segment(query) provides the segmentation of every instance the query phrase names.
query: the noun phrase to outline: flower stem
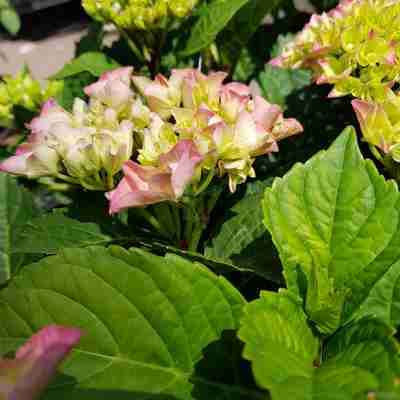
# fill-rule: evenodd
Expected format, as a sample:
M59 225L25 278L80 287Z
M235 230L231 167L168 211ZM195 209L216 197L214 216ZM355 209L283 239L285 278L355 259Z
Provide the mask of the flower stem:
M200 195L203 191L207 189L207 188L211 182L215 174L215 170L213 169L210 169L206 178L201 184L199 188L195 191L194 195L196 196Z
M137 208L136 210L139 215L140 215L155 229L164 237L169 237L168 232L166 232L164 228L154 216L147 210L143 208Z
M122 37L126 40L128 45L132 51L136 56L141 63L145 63L146 60L145 59L141 51L135 43L125 31L121 29L119 31Z

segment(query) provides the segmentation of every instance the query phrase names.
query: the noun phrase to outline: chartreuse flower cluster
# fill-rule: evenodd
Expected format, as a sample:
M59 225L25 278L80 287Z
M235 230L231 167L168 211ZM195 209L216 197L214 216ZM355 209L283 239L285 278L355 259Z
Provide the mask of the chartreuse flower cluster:
M284 49L282 54L271 62L275 65L294 68L303 67L314 69L317 84L328 83L335 85L329 97L336 97L350 94L362 100L384 102L387 90L400 80L400 63L398 62L400 54L400 32L399 28L400 18L400 2L392 0L343 0L336 8L327 13L320 15L313 15L310 21L300 33Z
M206 75L194 69L173 70L169 79L159 74L154 81L145 77L132 75L132 68L124 67L104 74L99 81L85 88L89 103L77 98L71 114L50 99L44 106L40 115L30 123L31 133L27 141L18 147L16 155L2 162L0 168L10 173L32 177L48 176L79 184L91 190L112 190L107 193L111 214L130 207L140 207L164 201L178 202L187 190L195 196L205 190L215 176L228 176L230 190L235 192L236 186L255 174L252 164L257 156L278 150L277 141L302 131L302 126L295 119L285 119L279 106L271 104L259 96L252 97L248 86L238 83L223 84L226 73L217 72ZM124 176L116 188L115 183L122 168Z
M113 23L118 27L127 31L142 30L151 30L165 27L166 21L171 18L182 18L188 15L200 0L83 0L82 4L87 13L96 20L107 23Z
M21 106L30 110L35 111L40 108L41 104L49 98L55 96L62 88L62 82L56 81L48 81L44 89L42 88L40 82L32 78L28 70L25 68L14 77L7 75L0 80L0 126L10 127L14 124L13 106Z

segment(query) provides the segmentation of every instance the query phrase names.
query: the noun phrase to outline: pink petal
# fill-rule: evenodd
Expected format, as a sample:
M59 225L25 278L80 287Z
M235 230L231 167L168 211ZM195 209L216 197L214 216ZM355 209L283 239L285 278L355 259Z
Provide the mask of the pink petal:
M27 172L27 159L34 153L30 152L26 152L15 156L10 157L6 159L0 163L0 171L1 171L16 175L25 175Z
M119 80L125 84L125 85L129 86L130 81L133 70L133 67L122 67L112 70L113 71L108 71L102 74L97 82L94 83L85 87L84 90L85 94L89 96L96 95L104 89L107 83L112 81Z
M110 203L109 210L110 214L116 213L124 209L132 207L142 207L146 205L168 200L176 200L171 185L171 173L162 171L158 168L147 166L142 166L132 161L128 161L124 163L123 170L125 176L121 181L115 190L107 193L106 196Z
M172 172L171 182L176 198L179 198L183 194L186 187L194 177L196 168L203 158L199 153L196 146L192 140L180 140L168 153L161 155L159 161L162 166L168 166Z
M254 101L254 107L253 116L257 124L259 124L264 127L267 131L270 131L275 123L282 113L281 108L277 105L268 103L263 97L259 96L255 96Z
M361 126L363 126L369 114L373 113L375 108L376 107L372 104L361 100L356 99L351 102L351 103L356 114L358 120Z
M0 360L0 397L9 400L35 400L41 394L55 374L58 366L67 356L75 345L79 342L81 335L81 331L74 328L70 328L54 325L50 325L40 331L31 337L28 342L17 351L15 359L11 360L4 359Z

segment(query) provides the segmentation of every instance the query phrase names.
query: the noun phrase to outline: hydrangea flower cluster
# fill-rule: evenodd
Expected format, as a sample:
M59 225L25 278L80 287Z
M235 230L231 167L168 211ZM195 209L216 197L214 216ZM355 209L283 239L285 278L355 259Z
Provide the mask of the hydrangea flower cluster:
M355 111L364 137L367 142L379 148L385 156L390 156L395 162L400 162L400 94L389 91L385 101L381 103L366 102L358 99L351 102Z
M133 138L133 119L130 113L134 102L134 94L130 88L132 68L126 67L104 74L98 82L85 88L85 92L91 97L88 104L79 98L75 99L73 109L71 113L62 108L52 98L43 105L40 115L32 120L28 127L31 131L27 141L17 148L16 155L7 159L0 164L0 169L7 172L32 178L47 176L61 179L68 182L79 184L88 189L95 190L106 190L114 187L114 176L120 171L122 164L131 157L134 145Z
M16 106L21 106L30 110L34 111L40 108L41 104L49 98L56 96L58 92L62 89L62 82L58 81L48 81L45 88L42 88L40 82L32 78L28 70L24 69L14 77L5 75L0 82L0 125L8 127L12 126L14 122L13 107Z
M116 175L122 168L124 176L116 188L108 193L111 214L130 207L139 207L164 201L179 201L187 190L195 196L200 194L210 183L214 176L228 176L230 190L235 192L236 186L255 174L252 164L257 156L279 150L277 142L283 138L302 132L302 126L294 119L285 119L279 106L271 104L259 96L251 96L249 87L236 82L224 84L226 73L217 72L206 75L195 69L181 69L173 70L169 79L159 74L153 81L146 77L133 75L131 67L124 67L104 74L99 81L85 88L89 100L88 104L77 98L71 114L51 100L45 104L40 115L30 123L31 134L26 142L18 147L17 154L0 164L1 170L30 177L51 176L80 184L88 189L99 190L113 189Z
M141 30L151 30L163 27L167 18L182 18L188 15L197 4L199 0L83 0L82 4L87 13L93 18L101 22L112 23L120 28L128 31Z
M271 61L272 65L294 68L304 67L313 69L318 84L329 83L335 85L329 97L336 97L349 94L367 101L377 101L381 102L385 100L387 89L392 87L400 79L400 65L398 61L400 55L398 22L400 18L400 3L392 0L342 0L338 6L329 12L321 15L313 15L310 21L300 33L295 37L294 41L287 44L280 56Z

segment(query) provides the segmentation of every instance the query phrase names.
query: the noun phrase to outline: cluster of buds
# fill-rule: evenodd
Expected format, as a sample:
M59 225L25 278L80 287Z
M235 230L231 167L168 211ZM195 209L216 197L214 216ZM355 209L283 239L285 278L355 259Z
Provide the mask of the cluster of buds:
M124 67L104 74L99 81L85 88L89 100L88 104L77 98L72 113L67 112L51 100L45 104L40 115L29 124L31 133L27 141L18 147L16 155L2 162L0 168L7 172L31 177L50 176L81 184L85 188L95 190L112 190L107 193L111 214L130 207L139 207L163 201L179 201L186 192L195 196L205 190L215 176L228 176L230 190L235 192L236 186L255 174L252 164L257 156L278 151L278 140L302 132L302 126L294 119L285 119L279 106L271 104L261 97L251 95L249 87L240 83L223 83L226 73L217 72L206 75L195 69L173 70L169 79L159 74L153 81L143 76L132 75L132 68ZM114 188L115 177L122 168L124 175L118 186Z
M385 156L390 156L395 162L400 162L400 98L399 93L396 94L391 91L389 91L384 102L380 103L369 102L360 100L353 100L352 104L357 116L365 140L370 144L380 149Z
M88 189L95 190L106 190L114 188L114 177L121 169L124 162L130 159L133 151L134 141L133 122L130 114L134 108L135 96L130 87L132 68L126 67L103 75L98 82L85 88L86 93L91 97L88 104L77 97L71 113L62 108L52 98L43 105L40 115L32 120L28 127L31 131L26 142L17 147L16 155L7 159L0 164L0 169L13 174L26 176L30 178L47 177L58 178L68 182L79 184Z
M170 18L182 18L188 15L197 4L199 0L82 0L82 4L87 13L96 20L107 23L112 23L118 27L127 31L144 30L151 30L164 27Z
M57 95L62 88L62 82L56 81L48 81L45 88L42 88L40 82L32 78L28 70L25 68L14 77L10 76L4 76L0 82L0 126L11 127L14 123L13 106L20 106L30 110L35 111L40 108L41 104L49 98Z
M350 94L363 100L385 102L386 93L400 78L400 65L398 61L400 54L398 23L400 16L400 3L392 0L342 0L338 6L329 12L321 15L313 15L310 21L291 43L285 46L281 55L271 61L272 65L293 68L305 67L313 70L317 84L329 83L335 85L329 97L337 97Z
M154 81L142 76L134 76L133 81L143 98L149 111L149 125L143 131L142 145L138 152L137 161L130 161L124 165L124 177L116 189L108 194L111 206L111 212L117 212L122 209L166 200L178 201L187 189L196 196L205 189L215 175L221 176L228 175L230 191L235 191L237 185L246 181L247 177L254 177L255 173L252 165L256 156L273 152L278 150L277 141L302 131L302 126L295 119L285 119L279 106L270 104L259 96L252 97L248 86L238 83L222 84L227 75L221 71L206 75L195 69L172 70L170 78L158 75Z

